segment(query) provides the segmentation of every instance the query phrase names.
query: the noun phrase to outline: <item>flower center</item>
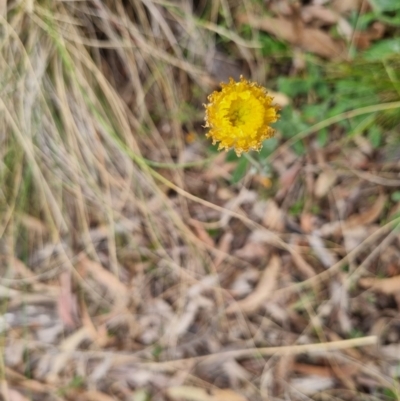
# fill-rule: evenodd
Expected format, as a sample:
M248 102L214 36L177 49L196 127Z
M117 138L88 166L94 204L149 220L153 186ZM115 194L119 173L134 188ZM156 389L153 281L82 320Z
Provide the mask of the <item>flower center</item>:
M237 127L246 123L246 117L248 113L248 111L245 103L240 99L241 100L236 100L232 102L228 112L227 115L229 121L232 125L233 127Z
M255 135L258 129L263 125L264 117L264 109L262 103L248 92L244 92L235 99L231 100L226 112L225 117L229 122L232 128L236 129L236 134L242 136L251 135L249 136Z
M229 121L233 127L238 127L246 124L247 121L249 116L250 111L248 105L241 99L237 99L232 102L228 111L227 116L227 117Z

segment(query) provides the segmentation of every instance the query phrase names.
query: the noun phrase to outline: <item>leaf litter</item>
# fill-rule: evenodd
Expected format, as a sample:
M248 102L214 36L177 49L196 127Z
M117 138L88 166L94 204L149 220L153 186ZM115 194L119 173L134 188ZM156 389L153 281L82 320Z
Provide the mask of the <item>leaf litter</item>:
M231 184L237 163L220 154L201 164L208 154L203 144L185 142L183 132L202 134L202 116L190 109L184 118L177 115L182 103L193 101L200 111L201 101L190 95L194 85L212 90L229 64L233 75L248 67L255 75L266 70L265 60L238 33L229 37L233 59L216 43L215 28L220 9L210 3L211 25L194 22L192 11L169 2L138 2L121 15L122 3L88 1L80 11L70 4L59 4L47 31L59 36L57 46L30 39L28 56L42 92L48 95L47 104L31 110L36 89L24 83L27 104L9 109L14 132L32 126L29 115L42 115L39 133L51 132L48 138L39 135L38 143L22 143L33 165L38 188L42 188L39 211L33 205L14 215L12 203L5 206L5 230L1 240L1 284L4 384L0 390L4 400L203 400L207 401L281 399L325 399L335 394L342 399L370 399L399 391L398 380L400 283L398 205L392 199L398 180L398 162L384 159L363 136L353 142L357 148L320 147L311 136L307 155L298 155L292 148L282 147L278 158L273 159L268 171L253 172L251 165L237 183ZM306 51L326 59L346 59L350 39L359 48L368 48L386 32L378 23L359 33L348 21L350 13L366 2L337 0L330 2L311 1L308 5L272 1L267 16L252 10L245 13L220 2L229 28L245 25L291 45L300 59ZM43 6L31 3L29 12L33 33L41 32L50 15ZM108 121L90 86L111 97L112 118ZM43 82L43 60L49 49L66 51L55 61L48 60L53 69ZM49 104L65 123L65 137L55 135L57 124L50 118ZM77 64L77 75L70 75L72 84L59 81L68 71L61 62ZM291 108L293 103L285 93L276 92L277 104ZM20 44L13 42L5 59L11 64ZM165 181L154 184L158 173L181 189L180 193ZM150 175L145 159L161 163ZM78 28L80 18L91 23L87 32ZM216 56L210 61L204 57L209 47ZM9 15L11 26L18 29L20 22ZM175 161L194 165L173 169ZM113 142L117 135L136 133ZM167 110L159 111L160 99ZM12 178L18 184L18 170ZM126 145L131 153L120 152ZM77 95L84 87L86 96Z

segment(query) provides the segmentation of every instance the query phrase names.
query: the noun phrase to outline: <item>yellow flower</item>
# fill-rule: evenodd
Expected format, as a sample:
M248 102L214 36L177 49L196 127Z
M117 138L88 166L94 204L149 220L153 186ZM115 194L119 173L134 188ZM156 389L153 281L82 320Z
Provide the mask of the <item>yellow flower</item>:
M268 124L276 122L279 117L277 113L278 108L272 105L273 98L267 95L267 90L256 83L248 81L241 76L239 82L235 82L231 77L228 84L221 83L222 90L213 92L208 98L209 102L205 107L206 108L205 127L209 127L210 129L206 136L212 138L213 144L219 142L219 150L233 148L239 157L243 151L244 152L251 150L260 150L262 145L263 140L273 137L274 131Z

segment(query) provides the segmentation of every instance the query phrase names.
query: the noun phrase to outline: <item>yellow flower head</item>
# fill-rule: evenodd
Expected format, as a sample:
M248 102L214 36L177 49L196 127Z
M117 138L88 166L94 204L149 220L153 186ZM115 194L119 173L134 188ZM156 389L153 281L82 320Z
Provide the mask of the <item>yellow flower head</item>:
M214 144L219 142L219 150L233 148L239 157L243 151L244 152L251 150L260 150L262 145L263 140L273 137L274 131L268 124L276 122L279 117L277 113L278 108L272 105L273 98L267 95L266 89L254 82L250 82L241 76L239 82L235 82L231 77L228 84L221 83L222 91L215 91L208 97L209 103L205 105L206 111L206 127L210 128L206 136L212 138Z

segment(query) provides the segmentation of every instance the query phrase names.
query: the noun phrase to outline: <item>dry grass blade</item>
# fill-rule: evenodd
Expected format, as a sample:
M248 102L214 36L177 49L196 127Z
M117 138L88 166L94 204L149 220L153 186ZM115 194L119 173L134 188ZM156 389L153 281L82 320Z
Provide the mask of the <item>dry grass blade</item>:
M207 359L230 358L240 359L245 358L250 358L257 355L266 357L276 355L276 356L305 354L310 353L321 353L357 347L370 346L378 345L378 336L367 336L354 339L335 341L324 343L297 345L277 347L253 348L221 352L210 355L201 356L190 358L186 360L176 360L164 362L156 364L152 363L147 364L156 369L161 369L173 367L177 369L181 367L188 366L189 363L199 362Z
M281 268L281 264L279 256L273 254L262 274L260 279L254 291L244 299L230 305L226 310L227 313L241 312L245 314L250 314L255 312L264 302L270 298L277 284L278 275Z
M181 400L206 401L245 401L247 399L231 390L227 389L222 390L220 389L208 391L207 390L195 387L183 386L173 387L167 389L167 395L172 399Z
M384 279L370 278L363 278L358 281L362 287L371 289L373 291L381 292L388 295L392 295L400 292L400 276L397 276L389 278Z
M345 227L352 227L360 225L365 225L376 221L381 214L386 202L386 197L384 194L380 194L376 200L371 208L359 214L349 217L344 224Z
M89 274L93 279L97 281L103 286L107 288L110 293L122 302L126 302L128 293L128 290L124 284L115 276L110 272L102 267L100 264L90 260L86 257L82 256L79 261L77 265L77 271L84 277Z
M92 390L93 391L88 391L80 395L76 394L77 397L79 397L79 400L86 401L111 401L115 400L115 398L101 392Z
M0 48L0 344L1 396L6 400L161 400L235 401L294 398L335 396L343 388L366 397L399 389L386 372L394 372L397 332L393 303L398 300L399 259L396 208L398 163L382 164L367 136L344 142L346 149L338 149L333 139L344 134L342 120L399 109L395 96L382 103L345 112L310 126L298 134L281 132L263 148L269 155L237 160L223 154L215 156L204 139L204 101L219 80L241 74L269 88L284 92L280 76L297 79L302 88L309 64L318 58L305 56L304 49L328 59L342 55L342 46L329 30L335 23L358 32L345 16L317 5L302 6L293 2L149 0L15 1L0 5L2 40ZM301 102L313 106L320 87L293 99L283 93L270 91L277 103L295 112ZM354 169L337 164L338 154L356 143L357 159ZM330 128L326 147L309 136L324 128ZM300 156L290 146L304 139L305 154ZM245 177L234 184L239 165L245 166ZM374 346L379 342L385 344L382 353ZM265 10L281 17L265 16ZM372 279L382 273L387 279Z

